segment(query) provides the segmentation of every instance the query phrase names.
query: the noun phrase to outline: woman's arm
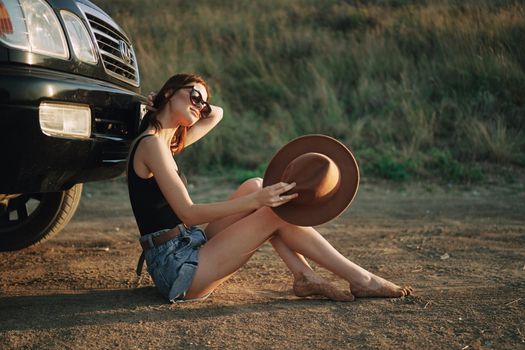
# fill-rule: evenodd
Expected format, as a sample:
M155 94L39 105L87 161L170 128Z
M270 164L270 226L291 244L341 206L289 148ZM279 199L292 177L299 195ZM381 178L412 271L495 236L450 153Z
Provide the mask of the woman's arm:
M199 119L194 125L189 128L187 134L185 143L185 147L186 147L197 141L204 136L210 131L222 120L223 114L223 109L218 106L210 104L211 111L208 117L203 119ZM153 103L156 93L152 92L147 97L148 104L146 108L151 111L156 111L156 108L153 107Z
M204 136L216 126L221 120L223 116L223 109L220 107L214 105L210 105L212 110L207 118L200 119L193 125L189 128L187 134L185 143L185 147L186 147L197 141Z
M259 191L250 194L225 201L203 204L194 204L191 199L181 179L175 170L176 166L175 162L169 150L158 137L154 137L144 139L141 143L139 157L153 174L161 191L165 197L168 203L181 220L188 226L196 225L206 223L234 214L249 210L254 210L264 206L276 206L281 205L298 196L297 193L285 196L281 196L281 200L278 200L280 194L288 191L295 186L295 183L288 184L283 182L265 187Z

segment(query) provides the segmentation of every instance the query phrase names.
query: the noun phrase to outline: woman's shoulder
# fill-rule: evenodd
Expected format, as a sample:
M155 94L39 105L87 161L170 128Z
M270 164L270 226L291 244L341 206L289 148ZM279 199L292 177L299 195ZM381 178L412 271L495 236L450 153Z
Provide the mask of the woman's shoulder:
M145 137L140 141L140 145L137 146L137 150L140 147L141 158L155 161L155 160L163 162L169 160L169 162L173 161L175 164L177 172L179 173L178 166L174 156L169 149L165 145L161 138L154 135L155 134L144 134L144 136L154 136L156 137Z
M135 138L132 144L130 153L134 155L133 159L135 163L140 160L144 160L151 157L151 155L158 153L160 147L160 141L158 137L146 137L149 136L154 136L154 134L141 134Z
M134 138L131 144L130 150L138 149L141 144L145 144L148 139L153 139L153 137L146 137L149 136L154 136L154 134L151 134L143 133Z
M159 152L162 148L163 144L161 139L153 134L144 134L137 137L136 142L136 148L139 153L155 153Z

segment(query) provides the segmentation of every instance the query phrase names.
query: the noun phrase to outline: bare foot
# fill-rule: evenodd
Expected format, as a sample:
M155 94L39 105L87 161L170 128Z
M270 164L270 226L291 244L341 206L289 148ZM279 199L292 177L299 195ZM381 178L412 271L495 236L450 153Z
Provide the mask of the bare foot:
M312 272L307 274L301 273L300 277L294 280L293 289L296 296L303 297L314 295L324 296L332 300L339 301L353 301L354 297L350 291L341 290L331 284Z
M401 287L376 275L372 274L370 281L365 285L361 285L354 283L350 286L352 293L357 297L387 297L394 298L407 296L413 294L413 288L409 286Z

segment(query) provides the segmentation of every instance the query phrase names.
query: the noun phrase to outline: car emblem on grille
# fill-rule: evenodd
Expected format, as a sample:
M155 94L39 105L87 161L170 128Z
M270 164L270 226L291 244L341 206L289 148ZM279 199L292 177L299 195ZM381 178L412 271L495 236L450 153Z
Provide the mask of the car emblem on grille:
M125 41L121 40L119 42L119 47L122 59L128 64L130 64L132 60L132 55L130 46L125 42Z

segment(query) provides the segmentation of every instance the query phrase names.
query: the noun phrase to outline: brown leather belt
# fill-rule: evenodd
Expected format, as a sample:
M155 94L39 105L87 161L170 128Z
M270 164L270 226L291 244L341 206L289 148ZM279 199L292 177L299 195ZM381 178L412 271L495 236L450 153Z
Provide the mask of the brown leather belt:
M180 231L180 227L176 226L175 228L168 231L152 238L151 240L140 241L140 244L143 250L140 256L137 266L136 271L137 275L141 275L142 270L145 258L145 251L146 251L154 247L162 244L177 236L181 233Z
M154 247L162 244L179 235L180 234L180 230L179 226L176 226L175 228L169 231L167 231L162 234L158 236L152 237L151 241L149 240L140 241L141 246L144 251L148 250ZM150 244L153 243L153 246Z

